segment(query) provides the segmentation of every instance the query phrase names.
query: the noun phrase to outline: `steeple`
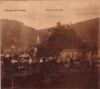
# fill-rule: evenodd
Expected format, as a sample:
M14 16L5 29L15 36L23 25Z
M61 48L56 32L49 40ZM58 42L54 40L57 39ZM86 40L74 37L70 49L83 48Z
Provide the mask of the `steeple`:
M40 44L40 35L38 31L37 38L37 44Z

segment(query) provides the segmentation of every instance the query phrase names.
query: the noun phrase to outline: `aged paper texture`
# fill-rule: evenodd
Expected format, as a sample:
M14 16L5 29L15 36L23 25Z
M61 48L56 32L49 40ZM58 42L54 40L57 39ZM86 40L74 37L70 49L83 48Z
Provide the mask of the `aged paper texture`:
M0 51L1 81L1 89L100 89L100 78L99 74L100 66L100 52L99 41L100 43L99 35L100 37L99 30L99 0L0 0Z

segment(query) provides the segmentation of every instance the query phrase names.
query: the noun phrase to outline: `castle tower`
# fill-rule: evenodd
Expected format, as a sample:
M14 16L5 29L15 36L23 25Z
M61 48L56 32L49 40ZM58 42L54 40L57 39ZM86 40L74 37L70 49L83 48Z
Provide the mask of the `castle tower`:
M57 26L61 26L61 22L59 22L61 21L57 22Z
M71 23L70 21L70 26L72 30L74 30Z
M51 29L48 29L48 35L50 36L52 33Z

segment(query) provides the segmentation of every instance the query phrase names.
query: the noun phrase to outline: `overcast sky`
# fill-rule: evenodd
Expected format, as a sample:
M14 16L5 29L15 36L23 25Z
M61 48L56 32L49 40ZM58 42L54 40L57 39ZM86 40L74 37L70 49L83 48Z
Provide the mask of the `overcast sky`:
M56 25L56 24L59 20L64 24L75 23L82 21L88 20L89 19L98 18L99 16L99 0L40 0L36 1L38 0L32 1L33 0L29 1L1 1L0 4L0 19L5 19L16 20L21 22L28 26L32 27L38 30L39 29L41 29L51 27ZM27 10L25 11L14 11L19 9L22 10ZM14 10L13 12L9 11L4 11L7 10ZM56 9L56 11L53 10Z

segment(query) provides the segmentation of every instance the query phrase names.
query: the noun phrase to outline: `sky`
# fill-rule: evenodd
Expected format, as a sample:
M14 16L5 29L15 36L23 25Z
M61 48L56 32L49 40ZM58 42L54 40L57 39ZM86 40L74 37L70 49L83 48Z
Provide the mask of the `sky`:
M27 1L1 1L0 4L0 19L3 19L16 20L21 22L28 26L32 27L38 30L50 27L55 26L58 21L59 21L63 24L69 24L71 22L72 24L75 23L91 19L98 18L99 16L99 0L32 0L34 1L31 0Z

